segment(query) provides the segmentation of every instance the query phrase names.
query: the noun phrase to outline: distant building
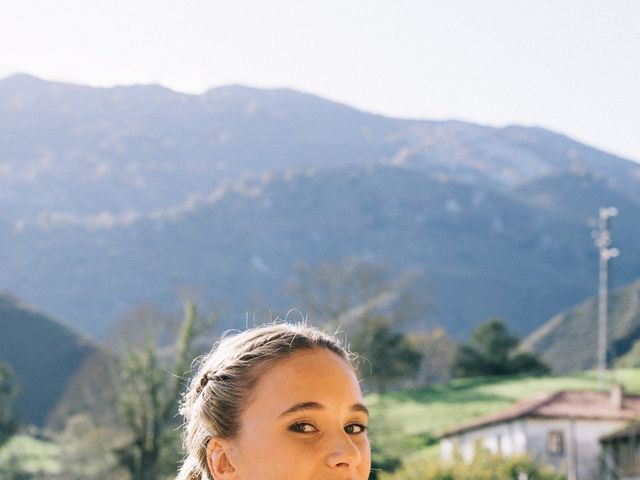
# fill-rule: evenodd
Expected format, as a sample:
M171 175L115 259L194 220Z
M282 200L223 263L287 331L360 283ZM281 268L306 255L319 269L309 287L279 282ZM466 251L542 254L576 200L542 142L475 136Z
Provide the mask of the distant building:
M635 423L601 438L601 476L602 480L640 480L640 422Z
M615 387L610 393L595 391L563 391L519 402L508 409L448 431L441 438L441 459L451 460L457 450L465 461L471 461L478 444L494 453L507 456L524 452L539 461L553 466L566 473L569 480L594 480L600 478L600 438L619 430L640 416L640 395L626 395L621 387Z

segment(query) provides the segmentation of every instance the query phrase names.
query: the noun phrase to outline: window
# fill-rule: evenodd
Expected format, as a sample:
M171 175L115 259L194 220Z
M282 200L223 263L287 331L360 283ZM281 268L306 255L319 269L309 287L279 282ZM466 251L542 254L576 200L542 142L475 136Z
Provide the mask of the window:
M558 430L548 432L547 447L547 452L552 455L564 455L564 436L562 431Z

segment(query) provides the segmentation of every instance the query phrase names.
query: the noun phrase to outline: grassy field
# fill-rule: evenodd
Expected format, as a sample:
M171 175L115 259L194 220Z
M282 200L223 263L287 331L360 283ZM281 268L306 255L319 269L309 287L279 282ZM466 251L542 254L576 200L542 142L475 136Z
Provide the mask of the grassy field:
M368 394L366 401L372 413L371 424L371 436L374 447L374 458L382 456L400 458L407 465L438 456L438 436L444 431L483 415L501 410L521 399L544 393L567 389L598 389L597 373L589 372L569 376L553 377L522 377L466 379L424 388L394 392L383 395ZM0 465L12 464L21 470L29 472L36 478L47 478L55 476L61 468L59 457L60 446L49 440L38 440L27 434L14 436L0 451ZM612 381L623 384L627 392L640 393L640 369L616 370L614 378L609 377L608 390Z
M437 437L446 430L481 416L499 411L522 399L545 393L568 389L598 389L597 372L586 372L569 376L486 378L455 380L449 383L425 388L388 393L382 396L373 394L366 397L372 413L371 434L374 445L384 449L385 454L398 456L407 462L437 456ZM612 382L621 383L627 392L640 393L640 369L623 369L609 374L607 387L608 391Z

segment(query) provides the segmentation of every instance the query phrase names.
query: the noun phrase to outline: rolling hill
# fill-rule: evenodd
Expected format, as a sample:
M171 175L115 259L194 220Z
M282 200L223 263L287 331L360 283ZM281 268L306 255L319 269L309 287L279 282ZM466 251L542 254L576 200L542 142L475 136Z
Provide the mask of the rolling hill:
M5 362L11 367L14 373L13 382L20 388L16 404L21 416L21 422L42 426L46 423L48 414L57 404L75 373L89 356L96 352L96 347L87 338L80 335L48 316L21 302L7 293L0 293L0 361Z
M538 354L556 372L561 373L595 368L597 364L597 356L598 308L597 297L591 297L583 302L554 316L528 336L522 343L521 348ZM609 325L609 363L613 364L617 358L623 357L634 349L640 348L640 279L610 292L608 321Z

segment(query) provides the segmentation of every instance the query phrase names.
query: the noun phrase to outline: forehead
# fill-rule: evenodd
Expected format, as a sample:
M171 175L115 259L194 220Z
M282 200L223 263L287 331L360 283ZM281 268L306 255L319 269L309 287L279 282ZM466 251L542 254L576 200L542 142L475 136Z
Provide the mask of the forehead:
M337 407L342 405L349 406L356 402L362 402L362 394L355 374L350 364L335 353L325 349L316 349L295 353L270 365L260 374L249 403L248 407L259 403L262 408L273 408L279 410L284 406L293 403L313 401Z

